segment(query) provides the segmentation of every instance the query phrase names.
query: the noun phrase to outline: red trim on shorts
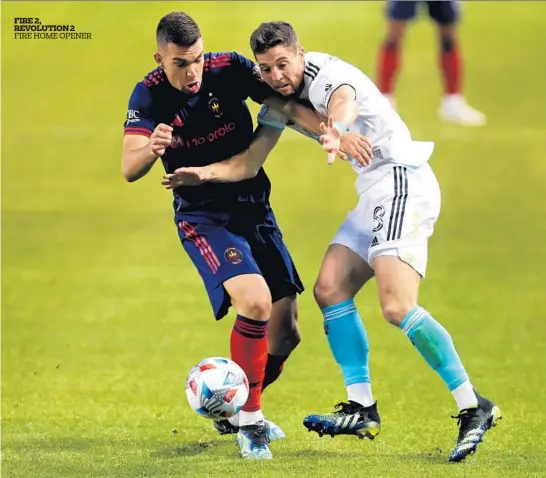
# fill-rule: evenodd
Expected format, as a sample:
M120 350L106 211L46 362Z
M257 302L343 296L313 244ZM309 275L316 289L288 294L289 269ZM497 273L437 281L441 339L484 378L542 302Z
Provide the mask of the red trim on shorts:
M197 234L196 230L191 224L186 221L180 221L178 225L180 229L184 232L186 238L195 244L202 256L213 273L217 272L220 266L220 262L206 238Z

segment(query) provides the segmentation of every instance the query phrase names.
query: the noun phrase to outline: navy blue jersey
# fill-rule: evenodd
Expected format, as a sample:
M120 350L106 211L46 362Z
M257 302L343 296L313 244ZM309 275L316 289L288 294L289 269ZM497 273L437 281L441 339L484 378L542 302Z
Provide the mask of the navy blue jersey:
M159 122L173 126L173 142L161 159L166 172L171 173L180 167L201 166L222 161L247 149L252 141L254 135L252 118L245 101L249 97L258 103L275 94L261 79L256 65L250 60L234 52L221 53L205 53L201 90L196 94L190 94L179 91L170 84L162 68L156 68L135 86L130 99L124 133L150 135ZM226 210L240 202L268 203L270 191L270 180L261 168L256 177L239 183L225 184L206 183L199 186L175 188L174 193L177 210Z

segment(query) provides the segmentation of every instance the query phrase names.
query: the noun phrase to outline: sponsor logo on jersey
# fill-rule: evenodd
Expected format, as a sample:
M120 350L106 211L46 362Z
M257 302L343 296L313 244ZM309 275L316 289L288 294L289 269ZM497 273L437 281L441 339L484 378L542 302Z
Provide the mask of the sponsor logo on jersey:
M234 121L229 123L226 123L207 134L199 137L188 138L180 135L173 135L173 139L171 144L171 148L192 148L215 142L220 139L228 135L237 128Z
M127 112L126 123L127 124L131 124L136 123L140 121L140 114L138 110L129 109Z

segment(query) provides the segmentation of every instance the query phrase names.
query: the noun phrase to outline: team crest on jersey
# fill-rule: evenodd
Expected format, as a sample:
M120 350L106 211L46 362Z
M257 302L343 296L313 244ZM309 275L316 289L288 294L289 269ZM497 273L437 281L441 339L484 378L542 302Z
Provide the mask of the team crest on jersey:
M209 108L209 110L214 117L219 118L222 116L223 112L220 105L219 101L214 95L213 97L212 92L210 95L211 97L208 104Z
M239 264L243 262L243 255L241 251L233 247L227 248L224 254L225 257L228 262L235 265Z

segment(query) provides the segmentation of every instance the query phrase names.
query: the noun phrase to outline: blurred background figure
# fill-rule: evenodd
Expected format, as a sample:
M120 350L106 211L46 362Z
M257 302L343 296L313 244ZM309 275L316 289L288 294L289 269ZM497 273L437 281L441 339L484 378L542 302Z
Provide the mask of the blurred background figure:
M407 24L417 16L418 8L426 4L429 15L436 24L438 29L438 39L440 43L440 53L439 64L443 78L444 90L444 96L439 111L440 116L445 120L467 125L483 125L486 121L485 115L468 105L461 91L462 81L462 69L463 63L457 37L457 25L460 17L459 0L425 1L412 1L388 0L386 10L388 22L387 35L380 48L378 62L378 85L383 94L390 100L391 104L395 106L394 92L395 78L401 67L401 59L402 45Z

